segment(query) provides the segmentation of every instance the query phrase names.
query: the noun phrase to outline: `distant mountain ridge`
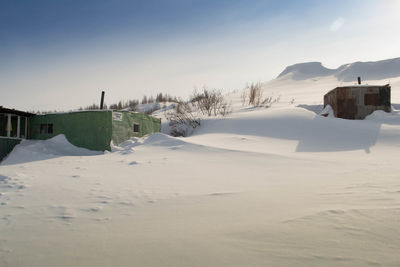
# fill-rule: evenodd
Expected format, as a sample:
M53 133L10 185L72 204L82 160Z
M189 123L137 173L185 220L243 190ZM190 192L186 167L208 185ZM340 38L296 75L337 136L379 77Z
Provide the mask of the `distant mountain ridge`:
M377 80L396 77L400 76L400 58L396 58L372 62L356 62L348 64L345 64L336 69L329 69L325 67L319 62L310 62L297 64L286 67L284 71L278 75L278 78L288 75L291 75L292 80L303 80L317 77L330 76L335 76L340 81L348 82L356 80L359 75L364 80Z

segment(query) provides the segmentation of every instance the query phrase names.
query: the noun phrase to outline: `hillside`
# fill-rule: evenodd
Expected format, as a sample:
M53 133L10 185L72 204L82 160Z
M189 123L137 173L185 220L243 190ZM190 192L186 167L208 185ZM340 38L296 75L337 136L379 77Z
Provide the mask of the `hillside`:
M342 65L336 69L329 69L325 67L319 62L302 63L289 66L280 74L279 73L278 78L285 77L289 77L294 80L303 80L313 78L328 76L333 76L342 82L351 82L356 81L357 77L361 76L363 80L378 80L394 78L400 76L400 58L390 59L372 62L356 62Z
M305 106L310 105L323 105L323 96L329 91L338 86L352 85L357 84L357 77L361 76L362 80L362 84L377 85L381 85L390 84L392 88L391 100L396 107L400 102L400 58L371 62L357 62L343 65L336 69L328 69L318 62L296 64L288 67L275 79L267 82L262 83L264 96L271 96L275 97L280 96L280 101L282 105L286 105L291 102L297 105ZM239 93L235 95L236 102L240 98Z

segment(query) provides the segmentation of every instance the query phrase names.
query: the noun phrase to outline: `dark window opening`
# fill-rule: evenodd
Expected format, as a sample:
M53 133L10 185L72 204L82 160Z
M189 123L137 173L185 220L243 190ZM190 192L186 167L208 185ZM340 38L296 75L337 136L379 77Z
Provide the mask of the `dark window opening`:
M0 136L7 136L8 120L8 118L6 114L0 114Z
M53 132L53 124L40 124L40 134L52 134ZM35 125L35 129L36 131L36 127ZM39 127L38 128L39 130Z
M46 131L50 134L53 134L53 124L48 124L48 131Z
M20 136L18 137L23 138L27 138L28 132L27 134L28 127L27 118L21 116L20 119L20 125L19 123L20 129Z
M10 136L13 137L17 137L18 121L18 116L16 116L12 115L11 117L11 121Z
M136 133L140 132L140 125L135 123L133 126L133 131Z

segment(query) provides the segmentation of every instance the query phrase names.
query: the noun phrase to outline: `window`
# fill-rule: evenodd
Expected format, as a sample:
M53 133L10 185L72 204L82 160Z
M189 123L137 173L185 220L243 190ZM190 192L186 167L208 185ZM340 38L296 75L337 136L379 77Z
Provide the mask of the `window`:
M379 106L379 94L365 94L364 97L364 104L367 105Z
M136 123L133 125L133 130L135 133L139 133L140 131L140 125Z
M18 123L18 116L14 115L11 115L11 121L10 136L13 137L17 137Z
M49 134L53 134L53 124L48 124L48 128L47 131Z
M40 134L44 134L47 133L47 124L40 124Z
M53 124L40 124L40 134L53 134ZM39 127L35 125L35 133L37 128L38 130L39 128Z
M7 114L0 114L0 136L7 136L8 119L8 118Z
M27 136L26 130L27 126L27 118L25 117L20 117L20 138L26 138Z

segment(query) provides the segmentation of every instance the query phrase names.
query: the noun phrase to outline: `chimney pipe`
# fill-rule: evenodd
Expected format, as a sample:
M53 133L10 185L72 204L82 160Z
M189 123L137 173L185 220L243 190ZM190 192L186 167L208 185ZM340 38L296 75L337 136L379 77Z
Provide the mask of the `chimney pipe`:
M361 77L358 77L358 85L361 85Z
M100 106L100 110L102 110L104 105L104 97L105 93L106 92L102 91L101 96Z

